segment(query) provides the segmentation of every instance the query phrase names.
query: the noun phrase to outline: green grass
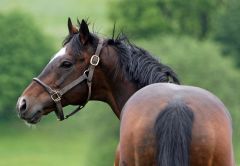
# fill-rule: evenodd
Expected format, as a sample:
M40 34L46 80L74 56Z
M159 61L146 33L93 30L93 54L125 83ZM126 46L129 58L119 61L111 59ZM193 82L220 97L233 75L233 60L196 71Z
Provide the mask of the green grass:
M23 132L22 134L17 131L14 132L19 134L15 136L13 135L9 135L5 138L1 138L1 148L0 152L1 156L1 161L0 165L5 166L28 165L34 165L38 166L47 165L86 165L84 162L84 158L86 158L85 153L80 153L86 151L86 147L85 145L89 144L89 140L84 137L80 137L80 133L55 133L51 125L51 128L45 127L38 129L34 130L30 130L27 132ZM18 130L24 131L23 127ZM81 142L77 141L81 138ZM62 131L60 127L59 131ZM70 137L68 139L66 135ZM69 131L64 129L63 129L65 131Z

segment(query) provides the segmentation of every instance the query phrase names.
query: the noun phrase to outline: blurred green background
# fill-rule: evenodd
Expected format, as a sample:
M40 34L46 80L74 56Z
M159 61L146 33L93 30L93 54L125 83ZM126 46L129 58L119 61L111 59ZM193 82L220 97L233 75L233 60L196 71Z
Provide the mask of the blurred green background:
M102 35L111 37L111 32L115 21L118 32L123 31L129 36L131 41L151 52L163 62L171 66L178 74L183 84L198 86L206 89L212 92L220 98L228 108L232 116L233 122L233 135L235 155L238 166L240 162L240 100L240 0L153 0L116 0L63 0L59 1L55 0L0 0L0 125L0 166L32 165L37 166L64 165L73 166L104 166L113 165L115 149L118 141L119 131L119 122L106 104L99 102L90 102L85 109L68 120L61 122L56 121L54 115L47 116L36 126L28 127L16 117L15 106L18 97L29 83L43 68L52 56L61 46L62 41L67 34L67 19L70 15L73 20L85 18L89 20L91 29Z

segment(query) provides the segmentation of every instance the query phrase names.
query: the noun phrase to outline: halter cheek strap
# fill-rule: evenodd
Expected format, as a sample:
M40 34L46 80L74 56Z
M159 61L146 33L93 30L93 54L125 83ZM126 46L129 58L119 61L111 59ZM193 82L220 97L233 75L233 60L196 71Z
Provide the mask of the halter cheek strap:
M89 100L91 96L92 86L92 80L94 72L95 67L99 64L100 59L99 57L101 50L103 46L103 41L102 37L99 41L95 54L93 55L92 56L90 60L90 64L87 70L85 70L83 74L75 80L61 89L59 90L53 89L43 82L37 78L33 78L34 82L35 81L45 89L49 94L51 98L55 103L56 104L56 108L55 113L59 121L60 120L61 121L73 115L79 111L86 105ZM87 81L88 89L88 96L86 102L82 105L80 105L68 115L64 116L63 108L61 102L62 97L63 95L74 87L81 83L85 81L86 80Z

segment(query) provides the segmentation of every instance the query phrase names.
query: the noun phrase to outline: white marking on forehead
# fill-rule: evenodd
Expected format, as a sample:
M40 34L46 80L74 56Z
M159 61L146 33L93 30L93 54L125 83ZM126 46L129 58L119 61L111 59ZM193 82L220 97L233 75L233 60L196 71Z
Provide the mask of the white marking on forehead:
M64 47L60 49L54 56L50 61L49 63L50 63L55 59L58 57L65 55L66 49L66 47Z

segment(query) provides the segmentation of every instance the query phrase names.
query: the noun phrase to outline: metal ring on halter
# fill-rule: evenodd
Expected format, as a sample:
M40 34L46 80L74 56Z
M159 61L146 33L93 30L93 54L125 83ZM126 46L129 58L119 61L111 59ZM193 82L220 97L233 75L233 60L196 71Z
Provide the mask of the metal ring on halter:
M61 100L61 96L62 96L60 92L57 90L52 90L52 94L50 95L53 101L55 102L59 102Z
M94 66L97 66L100 60L99 56L97 55L92 55L92 56L90 60L90 64Z

